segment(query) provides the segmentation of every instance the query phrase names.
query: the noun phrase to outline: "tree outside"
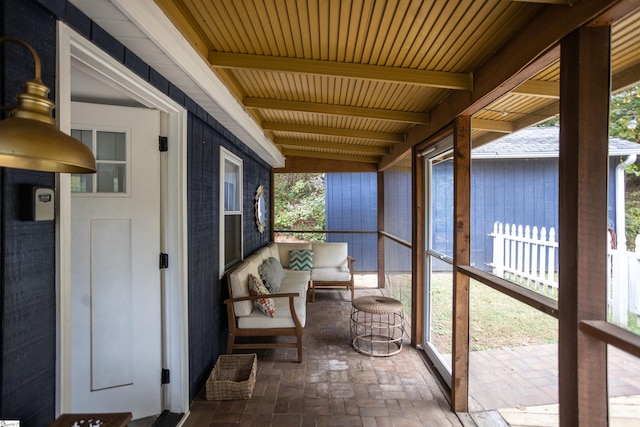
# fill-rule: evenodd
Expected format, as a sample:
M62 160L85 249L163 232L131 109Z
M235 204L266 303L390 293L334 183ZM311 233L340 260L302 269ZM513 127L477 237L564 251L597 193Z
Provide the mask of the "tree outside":
M326 226L325 201L324 174L312 173L285 173L283 174L275 174L274 180L275 194L274 208L275 222L275 230L311 230L324 231ZM285 233L289 238L294 237L301 240L322 242L326 240L325 234L319 233ZM282 240L285 236L279 236Z
M640 128L638 125L638 120L640 116L640 86L635 86L612 96L610 107L610 135L616 137L635 142L640 144ZM629 250L635 250L635 238L640 232L640 159L637 159L635 163L626 168L626 178L625 182L626 192L626 228L627 246Z

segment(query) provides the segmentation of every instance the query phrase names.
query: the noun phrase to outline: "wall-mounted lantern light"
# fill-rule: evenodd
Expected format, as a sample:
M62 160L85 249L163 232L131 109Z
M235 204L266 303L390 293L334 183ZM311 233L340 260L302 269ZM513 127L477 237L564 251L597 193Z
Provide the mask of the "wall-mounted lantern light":
M5 167L52 172L77 173L96 173L95 157L89 148L81 142L60 131L57 127L52 114L54 103L48 99L49 88L42 83L40 60L34 49L24 41L9 37L0 37L0 43L11 42L19 44L28 49L34 58L35 72L35 78L24 83L25 92L17 95L18 105L12 109L11 115L0 122L0 167Z

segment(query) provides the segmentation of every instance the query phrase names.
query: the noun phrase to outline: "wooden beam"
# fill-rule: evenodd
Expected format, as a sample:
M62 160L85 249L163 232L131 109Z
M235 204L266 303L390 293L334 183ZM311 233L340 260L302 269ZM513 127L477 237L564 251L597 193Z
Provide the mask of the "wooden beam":
M636 84L640 81L640 63L639 63L618 72L612 76L612 91L616 92L629 87Z
M551 117L556 116L559 112L559 101L555 101L550 104L528 114L514 122L512 122L513 130L515 132L546 120ZM478 147L503 136L504 136L504 133L494 132L489 132L473 139L473 148Z
M557 319L558 317L558 303L553 299L531 289L516 284L505 279L474 267L469 266L459 265L457 270L485 285L514 299Z
M474 88L472 92L458 91L453 93L429 113L430 121L428 125L415 126L407 133L407 142L395 146L390 155L383 157L379 166L381 171L391 166L404 157L413 146L426 140L432 135L449 124L453 118L462 115L472 115L516 87L534 76L559 58L559 41L573 30L594 19L620 3L629 4L636 0L583 0L567 8L546 8L526 25L506 44L474 72Z
M454 225L454 240L453 263L454 267L453 284L453 296L452 375L451 400L454 412L468 412L469 372L469 326L470 314L469 277L455 269L459 265L470 265L470 257L471 173L471 116L459 116L454 123Z
M325 159L305 157L287 156L285 163L285 167L274 169L274 173L318 173L341 172L376 172L377 168L375 164L369 163L363 163L359 161L349 161L330 159Z
M512 90L512 93L523 95L559 99L559 82L536 80L527 80Z
M580 324L580 330L585 333L624 351L640 359L640 336L628 330L605 321L582 321Z
M243 104L248 108L269 109L291 111L300 111L310 113L356 117L397 122L419 124L424 124L429 123L428 114L393 110L376 109L370 108L339 105L335 105L296 101L269 99L250 97L243 97Z
M282 138L276 138L272 141L278 146L299 147L332 150L337 150L361 153L363 154L380 156L388 154L389 149L384 147L368 146L352 144L332 143L316 141Z
M608 420L606 343L580 330L578 326L582 321L606 321L607 297L606 293L607 269L606 263L607 237L608 113L610 90L610 27L585 27L576 30L562 40L561 71L559 170L559 263L562 267L559 271L559 376L560 425L600 426L607 425Z
M513 133L514 129L513 123L509 121L504 121L483 119L473 118L471 124L472 128L478 130L482 130L495 132L506 133Z
M574 4L574 3L579 0L512 0L510 1L517 2L536 3L547 4L566 5L570 5Z
M347 155L335 153L322 153L314 151L310 151L287 149L281 150L285 156L306 157L314 158L319 159L342 160L358 162L377 164L380 158L379 156L369 156Z
M359 130L355 129L343 129L319 126L303 125L290 123L264 122L260 125L264 130L286 132L311 134L333 136L390 142L398 143L406 141L404 133L389 133Z
M352 63L259 55L219 52L211 51L208 56L209 62L213 68L247 69L305 74L370 80L458 90L471 90L473 83L472 74L435 71Z

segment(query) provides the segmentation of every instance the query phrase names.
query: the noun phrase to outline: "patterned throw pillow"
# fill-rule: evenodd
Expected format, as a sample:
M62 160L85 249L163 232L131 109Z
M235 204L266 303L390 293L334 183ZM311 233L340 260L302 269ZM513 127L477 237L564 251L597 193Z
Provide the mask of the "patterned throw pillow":
M269 291L260 280L260 279L250 273L249 278L249 291L251 295L268 295L271 293ZM255 300L255 305L266 315L271 317L275 317L275 306L274 302L272 298L265 297Z
M291 270L309 270L309 271L313 269L313 250L290 250L289 253L289 266Z

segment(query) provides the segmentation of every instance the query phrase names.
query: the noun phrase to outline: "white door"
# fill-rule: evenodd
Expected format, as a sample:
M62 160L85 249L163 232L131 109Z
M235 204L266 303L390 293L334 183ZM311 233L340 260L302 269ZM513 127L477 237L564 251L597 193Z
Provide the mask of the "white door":
M71 412L132 412L135 419L160 413L162 408L161 383L161 280L158 262L160 250L160 158L158 148L159 112L154 110L80 103L72 103L72 135L91 147L96 155L98 171L95 175L71 175L71 228Z

